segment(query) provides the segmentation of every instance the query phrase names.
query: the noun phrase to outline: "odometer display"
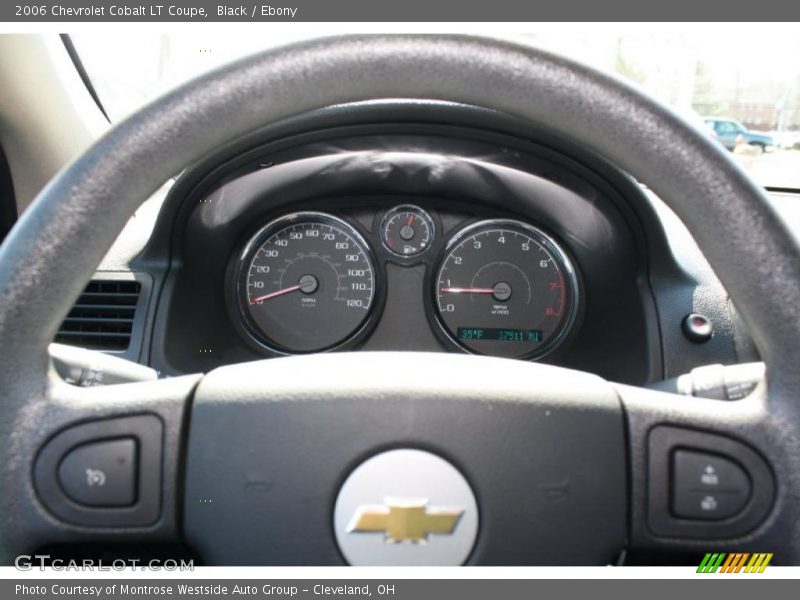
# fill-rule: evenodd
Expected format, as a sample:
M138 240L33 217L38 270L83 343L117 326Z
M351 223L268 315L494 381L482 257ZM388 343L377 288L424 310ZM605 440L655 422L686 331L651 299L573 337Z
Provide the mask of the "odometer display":
M515 220L493 220L476 223L460 231L448 244L436 274L434 294L438 320L449 338L466 350L476 353L507 357L538 358L551 351L564 339L575 319L577 304L577 277L568 256L552 238L537 228Z
M457 336L459 340L466 341L473 341L488 340L508 342L542 342L544 333L540 330L527 330L496 328L472 328L459 327L457 331Z
M259 231L246 246L239 265L238 292L240 310L248 330L259 343L273 350L286 353L299 353L319 351L335 347L350 339L362 329L372 308L376 290L376 277L373 259L366 242L354 228L340 219L324 213L301 212L273 221Z

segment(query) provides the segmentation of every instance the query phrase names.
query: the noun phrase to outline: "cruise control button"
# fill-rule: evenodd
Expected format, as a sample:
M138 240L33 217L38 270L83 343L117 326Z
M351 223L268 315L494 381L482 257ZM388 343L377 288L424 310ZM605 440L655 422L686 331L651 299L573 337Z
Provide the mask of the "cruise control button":
M676 484L692 489L705 490L745 490L749 492L750 484L749 478L742 468L732 460L713 454L687 450L676 450L673 457L674 471Z
M752 487L748 476L740 466L731 460L716 455L686 450L677 450L673 456L673 511L677 517L707 520L725 519L739 513L745 506L750 496Z
M70 451L63 459L58 470L59 483L68 497L79 504L96 507L120 507L134 504L136 497L136 442L133 437L114 440L90 443L82 445Z
M747 498L734 491L723 491L712 493L693 491L682 491L674 496L674 511L677 516L685 518L704 520L718 520L731 517L739 513L746 503Z

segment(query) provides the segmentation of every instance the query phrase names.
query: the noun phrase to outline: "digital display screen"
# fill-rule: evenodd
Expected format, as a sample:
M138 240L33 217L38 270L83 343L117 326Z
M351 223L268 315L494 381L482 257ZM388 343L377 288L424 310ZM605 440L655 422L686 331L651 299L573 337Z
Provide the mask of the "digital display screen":
M486 340L489 341L514 342L541 342L543 335L542 330L538 330L495 328L461 327L457 329L457 336L459 340L470 341Z

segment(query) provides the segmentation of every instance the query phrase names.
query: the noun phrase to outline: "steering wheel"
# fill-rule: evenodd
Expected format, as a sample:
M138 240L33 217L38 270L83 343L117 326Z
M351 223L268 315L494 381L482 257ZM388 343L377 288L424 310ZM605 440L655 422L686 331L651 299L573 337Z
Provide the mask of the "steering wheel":
M532 48L472 36L389 36L336 37L264 52L192 81L119 123L59 175L38 196L0 248L0 407L0 478L0 564L48 544L186 541L210 564L341 564L345 562L512 564L602 564L612 561L624 547L690 551L751 549L774 553L776 562L800 565L800 253L796 240L772 210L764 194L722 150L661 105L626 84L588 68ZM388 98L431 99L485 107L545 126L611 160L656 192L684 221L735 302L767 366L767 381L737 403L693 398L608 383L596 376L545 365L473 356L402 353L343 353L274 359L220 368L208 374L97 388L77 388L57 379L46 351L58 327L131 214L169 178L213 150L267 124L331 105ZM737 513L716 519L698 518L676 509L676 452L682 450L744 473L747 488ZM101 484L99 475L77 483L90 465L106 467L122 498L99 505L80 501L70 487Z

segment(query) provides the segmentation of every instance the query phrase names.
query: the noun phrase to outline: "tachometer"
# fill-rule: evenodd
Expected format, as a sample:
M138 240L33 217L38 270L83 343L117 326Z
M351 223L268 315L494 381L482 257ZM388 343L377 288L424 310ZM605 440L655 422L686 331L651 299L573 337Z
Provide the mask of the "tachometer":
M246 246L242 254L238 271L238 294L240 310L248 330L259 343L273 350L285 353L313 352L333 348L351 339L364 327L373 305L376 293L376 273L370 249L361 235L345 221L324 213L300 212L271 222L259 231Z
M553 239L537 228L515 220L491 220L477 223L460 231L448 244L436 275L434 296L438 319L447 335L461 347L471 352L506 357L537 358L553 350L564 338L575 320L578 288L575 271L567 255Z

